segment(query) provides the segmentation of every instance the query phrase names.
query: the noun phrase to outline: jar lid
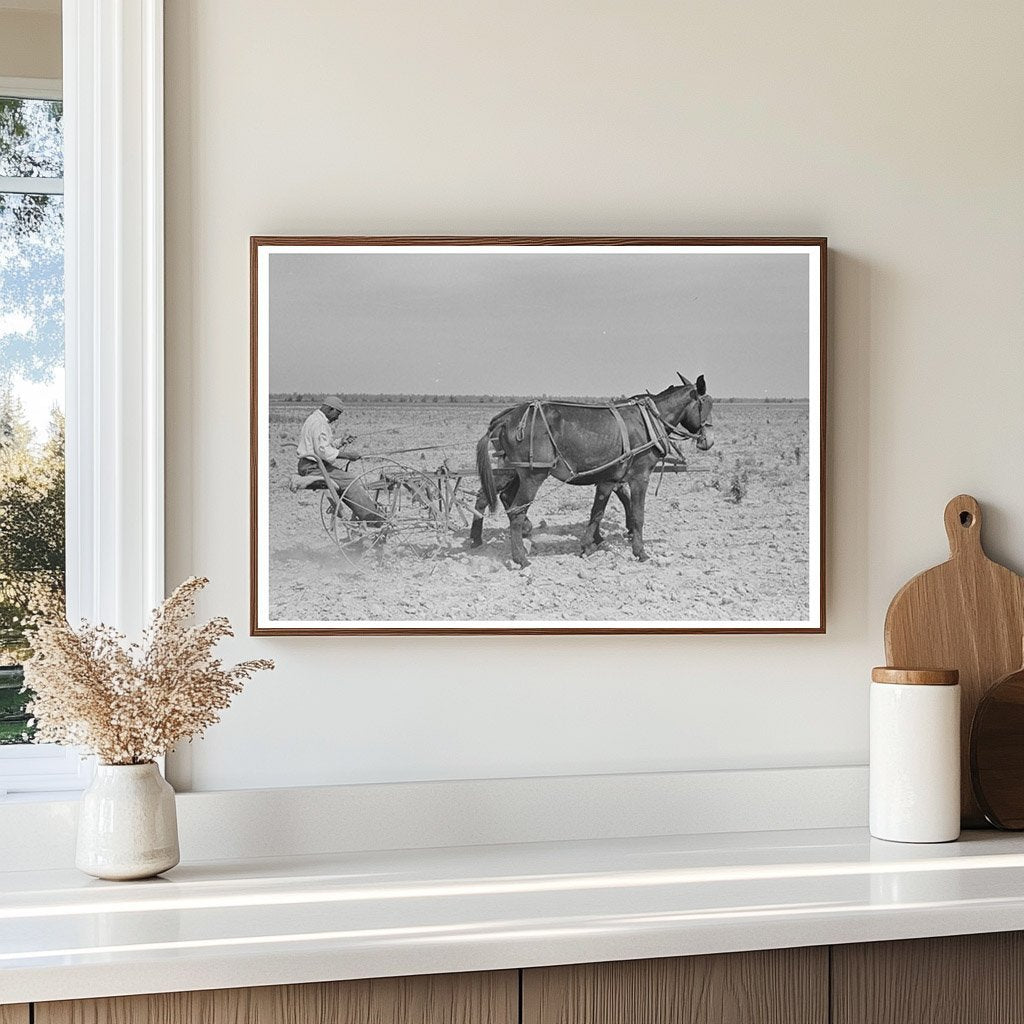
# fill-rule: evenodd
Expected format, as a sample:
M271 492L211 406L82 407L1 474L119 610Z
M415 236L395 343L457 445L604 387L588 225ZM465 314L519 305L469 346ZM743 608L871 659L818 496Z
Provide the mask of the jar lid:
M874 667L871 676L873 682L887 684L920 685L935 685L942 686L957 685L959 680L959 672L955 669L922 668L912 669L907 669L888 667Z

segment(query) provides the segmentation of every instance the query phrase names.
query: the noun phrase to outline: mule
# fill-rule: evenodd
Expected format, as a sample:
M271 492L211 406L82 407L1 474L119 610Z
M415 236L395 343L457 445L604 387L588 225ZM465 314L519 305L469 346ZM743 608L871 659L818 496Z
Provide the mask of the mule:
M670 386L656 395L645 395L609 405L536 400L506 409L493 418L477 446L477 467L481 482L470 540L472 547L482 544L483 510L495 511L500 499L508 516L512 560L521 567L529 564L523 538L527 534L527 513L539 489L548 476L576 486L595 486L595 497L582 542L582 554L590 553L601 543L600 523L611 494L616 492L626 511L626 525L635 558L647 560L643 536L646 494L652 470L668 451L672 436L695 440L698 450L707 451L714 445L711 417L713 403L702 374L694 383L679 374L681 384ZM490 445L501 455L497 467L491 464Z

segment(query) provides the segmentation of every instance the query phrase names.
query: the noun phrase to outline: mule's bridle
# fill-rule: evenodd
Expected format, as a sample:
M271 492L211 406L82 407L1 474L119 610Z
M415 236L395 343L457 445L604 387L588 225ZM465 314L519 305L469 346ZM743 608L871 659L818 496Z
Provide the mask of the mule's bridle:
M670 438L675 437L684 440L698 440L705 434L705 428L712 424L701 422L697 432L692 432L681 426L672 424L662 416L655 403L651 401L649 405L650 412L657 418ZM702 415L705 396L694 396L698 405L698 416Z

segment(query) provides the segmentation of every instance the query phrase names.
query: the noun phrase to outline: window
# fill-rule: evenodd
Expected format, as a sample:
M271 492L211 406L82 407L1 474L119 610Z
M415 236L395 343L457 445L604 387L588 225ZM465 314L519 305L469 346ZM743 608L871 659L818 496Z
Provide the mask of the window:
M35 152L36 164L4 167L0 190L8 203L32 202L18 197L57 196L35 204L62 211L64 232L64 361L66 368L66 557L64 576L68 616L112 624L130 635L139 635L147 612L164 596L163 535L163 0L64 0L62 11L63 84L0 78L0 98L60 101L66 178L62 185L56 162ZM0 792L57 794L82 787L91 775L91 764L72 751L29 743L0 744ZM59 394L59 366L53 367L49 385ZM17 145L28 145L28 136L18 130ZM38 334L31 341L44 351L44 337ZM60 300L43 310L59 313ZM46 376L34 362L25 369ZM7 364L7 350L0 348L0 363ZM14 251L9 228L4 243ZM46 420L48 401L44 396L42 418Z
M25 621L34 608L63 603L65 584L64 390L64 268L63 103L46 84L10 89L0 80L0 788L27 788L26 775L51 789L54 772L63 786L74 787L80 774L75 756L51 746L31 746L32 724L24 706L31 695L23 693L20 663L31 651L31 633Z

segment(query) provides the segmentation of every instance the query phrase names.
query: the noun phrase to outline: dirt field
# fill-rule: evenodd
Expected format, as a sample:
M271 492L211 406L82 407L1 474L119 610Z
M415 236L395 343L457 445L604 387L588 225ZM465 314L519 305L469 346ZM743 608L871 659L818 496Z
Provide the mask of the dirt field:
M431 551L392 541L351 565L320 526L320 492L291 493L287 485L295 466L294 438L311 405L272 403L270 420L270 614L274 620L340 621L599 620L695 621L802 620L808 619L808 404L717 402L714 409L715 447L703 454L690 445L685 449L691 473L666 474L656 495L656 476L648 493L645 538L651 561L641 564L631 557L621 506L613 496L604 520L605 545L594 556L580 558L580 539L593 497L593 488L545 482L530 513L536 529L528 545L532 566L522 571L510 567L506 517L497 514L486 521L483 548L468 549L468 525L458 524L448 551ZM432 403L350 405L335 432L358 435L362 451L404 449L419 444L448 443L448 449L395 456L408 464L432 471L446 456L451 467L471 467L475 443L500 405Z

